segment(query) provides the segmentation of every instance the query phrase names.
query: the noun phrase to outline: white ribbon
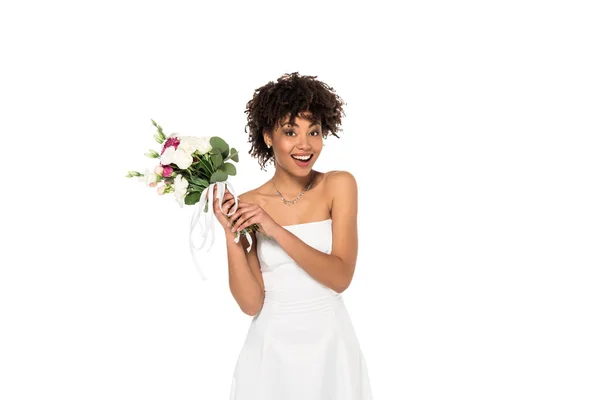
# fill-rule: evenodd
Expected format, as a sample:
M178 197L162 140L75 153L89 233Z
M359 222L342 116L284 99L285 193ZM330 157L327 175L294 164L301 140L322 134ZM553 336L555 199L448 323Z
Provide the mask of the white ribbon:
M238 199L232 186L228 181L223 182L216 182L211 184L206 188L203 191L198 202L190 223L189 242L190 249L194 263L203 280L207 279L197 259L195 251L203 249L204 245L210 241L210 244L206 251L210 250L214 242L214 223L216 219L213 208L213 200L214 186L217 185L217 192L216 196L219 201L219 208L223 213L222 204L226 186L230 193L234 196L235 204L231 209L229 213L224 215L230 216L237 210L238 204ZM200 225L201 230L202 242L199 247L194 246L192 235L197 225ZM249 244L246 252L249 252L252 245L252 239L248 232L244 232ZM240 231L234 240L235 244L239 242L241 232ZM202 213L204 217L202 224L200 216ZM208 204L207 211L204 210Z

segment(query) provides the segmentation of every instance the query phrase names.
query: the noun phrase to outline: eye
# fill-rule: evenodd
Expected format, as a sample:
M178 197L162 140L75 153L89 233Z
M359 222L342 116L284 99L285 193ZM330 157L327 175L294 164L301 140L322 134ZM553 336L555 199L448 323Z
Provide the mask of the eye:
M283 132L287 135L290 134L295 134L295 132L293 131L287 131ZM317 130L318 131L314 131L310 133L315 133L318 134L313 136L319 136L320 134L321 133Z

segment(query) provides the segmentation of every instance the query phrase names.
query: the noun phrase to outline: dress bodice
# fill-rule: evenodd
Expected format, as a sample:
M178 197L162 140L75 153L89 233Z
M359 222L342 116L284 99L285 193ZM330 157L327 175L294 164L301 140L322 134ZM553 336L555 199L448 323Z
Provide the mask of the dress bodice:
M265 286L265 299L284 299L305 298L312 293L317 296L326 294L331 295L334 291L315 280L287 254L275 239L267 239L257 234L257 253ZM324 220L292 225L282 226L310 246L322 252L330 254L332 249L332 218Z
M300 224L281 226L297 236L306 243L317 250L330 254L331 253L332 243L331 219L311 222ZM293 259L284 251L274 239L265 239L261 235L257 235L257 253L260 263L262 272L270 271L284 264L295 263Z

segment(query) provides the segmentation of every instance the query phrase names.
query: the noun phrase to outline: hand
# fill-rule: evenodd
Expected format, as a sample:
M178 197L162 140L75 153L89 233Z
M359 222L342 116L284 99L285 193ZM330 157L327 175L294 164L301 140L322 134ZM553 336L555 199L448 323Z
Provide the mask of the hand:
M238 208L230 217L230 219L233 223L232 229L240 231L245 228L254 224L258 224L262 233L267 236L272 236L281 226L273 220L270 216L260 205L252 203L242 202L238 202Z
M235 198L231 193L226 187L223 197L222 207L223 211L222 213L219 207L219 199L216 198L217 192L217 187L216 184L213 188L213 210L214 214L221 225L225 230L230 229L231 222L229 217L225 214L229 213L231 208L235 205ZM239 198L238 200L238 206L239 204Z

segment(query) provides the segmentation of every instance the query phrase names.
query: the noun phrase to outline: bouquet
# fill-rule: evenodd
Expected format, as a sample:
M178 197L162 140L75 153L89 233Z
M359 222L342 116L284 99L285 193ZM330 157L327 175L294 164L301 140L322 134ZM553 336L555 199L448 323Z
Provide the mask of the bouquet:
M189 245L193 260L203 280L207 280L197 259L194 250L201 250L211 237L207 252L214 242L214 218L213 201L214 185L218 186L216 196L219 200L219 206L222 212L222 203L226 187L235 199L235 204L228 214L224 214L228 217L236 211L238 206L238 200L233 187L227 180L229 176L235 176L237 172L234 164L228 161L239 162L239 154L235 148L231 148L222 138L216 136L208 137L183 136L173 133L168 137L164 134L161 126L151 119L158 132L153 136L157 142L162 145L160 153L152 149L144 155L150 158L159 159L159 164L155 166L153 170L146 168L143 174L136 171L128 171L127 178L138 177L139 182L143 182L149 187L156 187L158 195L163 195L173 193L175 199L182 209L184 205L197 205L190 224ZM254 224L236 233L234 241L238 244L240 235L245 234L249 244L247 251L251 249L252 241L249 231L255 231L269 238L261 232L258 224ZM193 243L193 232L197 225L201 225L202 242L198 248ZM200 223L200 215L204 215L204 222Z

